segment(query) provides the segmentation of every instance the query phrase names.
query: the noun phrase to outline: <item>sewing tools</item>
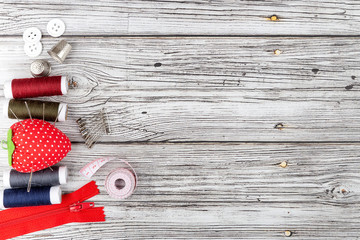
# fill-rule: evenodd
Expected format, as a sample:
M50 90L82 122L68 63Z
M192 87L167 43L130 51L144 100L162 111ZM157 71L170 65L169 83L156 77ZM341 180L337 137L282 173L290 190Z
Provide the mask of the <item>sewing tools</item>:
M60 19L53 19L49 21L47 25L47 32L53 37L59 37L65 32L66 26L65 28L65 23Z
M124 199L132 195L135 190L136 184L136 177L133 172L125 168L120 168L111 172L106 178L105 182L105 186L107 193L111 196L109 197L120 199Z
M30 27L25 30L23 34L23 39L25 43L24 46L24 50L27 56L31 58L34 58L40 55L42 52L43 47L41 42L42 34L40 30L38 28L34 27Z
M60 41L48 51L48 54L55 60L60 63L63 63L70 52L72 48L72 46L64 40L62 40Z
M3 106L3 115L8 118L13 119L29 119L29 114L27 108L28 106L32 118L38 119L42 119L48 121L55 121L57 118L57 121L64 121L67 119L68 105L63 103L55 102L40 101L30 100L20 100L12 99L5 102Z
M105 135L110 133L110 128L108 122L108 117L106 112L105 109L101 109L101 111L95 114L80 118L76 121L83 139L85 140L85 145L89 148L91 148L98 140L101 136Z
M83 202L86 200L100 193L94 181L93 180L76 191L62 196L61 204L57 204L45 206L41 206L22 208L13 208L0 211L0 227L1 239L7 239L42 230L74 222L105 222L105 216L103 207L96 207L94 202Z
M28 98L45 96L64 95L68 92L68 80L66 76L50 76L52 77L30 78L18 79L14 79L10 81L6 81L4 85L4 91L5 97L10 99L17 98Z
M33 77L44 77L49 76L49 75L51 72L51 68L50 63L44 60L36 60L32 62L30 66L30 71Z
M61 196L62 192L60 186L55 186L51 187L35 187L28 193L26 188L8 189L3 190L5 191L0 191L0 207L3 208L24 207L27 206L38 206L42 205L61 204Z
M53 166L52 169L48 168L40 171L35 172L31 175L30 173L22 173L17 171L13 169L5 170L3 173L3 178L4 188L22 188L27 187L31 177L31 185L32 187L49 186L55 186L65 184L67 183L68 171L67 166Z
M57 163L63 159L71 149L71 143L67 136L53 125L45 121L32 118L15 123L11 126L8 132L7 144L8 148L9 165L13 167L15 170L26 173L35 172L49 167Z
M80 174L90 179L96 172L98 170L105 164L110 161L119 160L125 164L130 168L119 168L109 173L105 180L105 186L106 190L111 197L119 199L124 199L130 196L134 193L137 183L137 175L133 167L126 161L114 156L110 157L107 157L94 160L85 166L80 170Z

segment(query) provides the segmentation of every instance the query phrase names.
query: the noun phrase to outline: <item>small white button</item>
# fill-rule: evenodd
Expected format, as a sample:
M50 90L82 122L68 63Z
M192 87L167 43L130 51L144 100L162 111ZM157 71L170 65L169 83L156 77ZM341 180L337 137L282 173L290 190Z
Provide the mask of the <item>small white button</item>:
M41 42L36 42L38 43L25 43L24 48L24 52L25 50L26 55L32 58L38 57L41 53L43 48Z
M42 35L41 31L37 28L35 27L31 27L26 29L23 34L23 40L27 43L35 43L40 41L42 36Z
M47 27L47 32L48 32L50 36L55 37L60 37L65 31L65 25L63 21L59 19L52 19L52 20L48 22Z

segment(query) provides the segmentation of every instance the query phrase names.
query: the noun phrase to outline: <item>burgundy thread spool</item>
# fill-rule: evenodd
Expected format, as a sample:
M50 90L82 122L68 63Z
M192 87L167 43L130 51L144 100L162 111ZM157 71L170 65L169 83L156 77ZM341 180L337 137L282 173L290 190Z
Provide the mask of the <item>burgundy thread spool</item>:
M66 76L53 76L49 77L31 78L18 79L14 79L10 81L6 81L4 85L4 91L5 97L10 99L39 97L46 96L65 95L68 90L68 80Z

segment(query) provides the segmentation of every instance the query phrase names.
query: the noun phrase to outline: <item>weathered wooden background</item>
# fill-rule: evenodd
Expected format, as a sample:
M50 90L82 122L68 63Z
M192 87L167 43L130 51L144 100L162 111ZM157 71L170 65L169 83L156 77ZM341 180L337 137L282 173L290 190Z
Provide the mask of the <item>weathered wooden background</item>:
M23 236L17 239L220 239L283 239L285 231L291 231L290 239L357 239L360 233L360 179L359 175L360 117L359 93L360 89L360 4L359 0L306 0L266 0L130 1L111 0L93 1L8 0L0 2L0 82L17 77L30 77L28 69L31 61L23 51L22 31L33 26L42 29L44 50L40 58L47 59L53 64L54 74L68 74L81 84L66 96L47 98L70 103L69 122L56 124L73 141L73 150L62 162L70 167L70 183L63 188L68 193L88 182L77 173L85 164L98 157L117 154L133 164L139 176L139 185L135 194L125 201L110 200L103 186L104 180L109 171L121 163L110 163L100 170L94 178L100 186L101 194L93 199L97 205L104 205L107 217L106 223L82 224L71 224ZM75 119L105 106L119 113L111 119L117 127L118 135L104 137L91 151L85 147L76 127ZM68 29L63 37L74 47L64 65L56 64L45 52L58 41L46 33L46 23L54 17L63 19ZM6 131L13 121L1 118L0 133L5 139ZM7 167L6 152L2 150L0 167ZM287 162L287 168L280 167L280 162ZM274 15L278 17L277 22L268 19Z

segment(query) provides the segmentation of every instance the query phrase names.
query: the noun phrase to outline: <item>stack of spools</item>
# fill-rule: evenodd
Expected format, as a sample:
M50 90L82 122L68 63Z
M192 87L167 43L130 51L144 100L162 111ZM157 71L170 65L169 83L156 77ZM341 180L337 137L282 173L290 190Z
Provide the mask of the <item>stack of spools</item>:
M50 167L62 160L71 149L71 144L67 136L54 126L46 121L65 121L67 117L68 105L63 103L33 100L26 100L23 98L28 98L59 95L63 95L67 93L69 84L66 76L47 76L50 72L50 65L45 61L41 60L37 60L31 64L31 71L34 78L15 79L5 82L4 87L4 92L5 96L8 100L4 103L3 112L5 117L19 120L9 128L7 140L2 142L3 148L5 142L8 153L9 164L13 169L4 171L3 179L5 190L0 192L0 207L10 208L14 207L35 206L55 204L61 203L62 194L60 185L67 182L68 171L66 166L56 167ZM20 119L26 119L21 122Z
M3 176L3 181L5 189L4 191L0 191L0 207L5 208L32 206L59 204L61 203L62 193L60 185L68 183L67 182L68 171L66 166L55 167L49 168L36 172L31 175L31 173L22 173L13 169L4 171ZM30 180L32 187L30 192L27 191L27 187Z
M5 98L11 99L5 102L3 109L4 116L13 119L22 119L35 118L50 121L65 121L67 117L68 106L65 103L28 100L17 100L24 98L29 98L46 96L65 95L68 90L68 79L64 76L54 76L50 77L32 78L19 79L15 79L5 82L4 89Z

